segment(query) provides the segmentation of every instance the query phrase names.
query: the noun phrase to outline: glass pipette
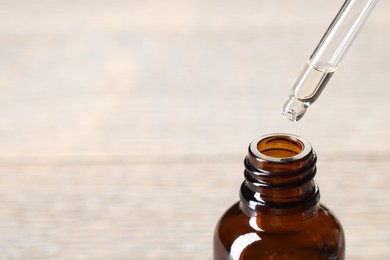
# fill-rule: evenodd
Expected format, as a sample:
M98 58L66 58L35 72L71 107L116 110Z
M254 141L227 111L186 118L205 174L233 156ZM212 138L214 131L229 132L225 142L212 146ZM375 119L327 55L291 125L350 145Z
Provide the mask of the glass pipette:
M294 122L301 119L309 106L317 99L326 85L339 64L344 55L349 48L359 32L362 26L378 0L346 0L307 62L304 68L294 83L292 89L291 93L284 105L282 111L282 115Z

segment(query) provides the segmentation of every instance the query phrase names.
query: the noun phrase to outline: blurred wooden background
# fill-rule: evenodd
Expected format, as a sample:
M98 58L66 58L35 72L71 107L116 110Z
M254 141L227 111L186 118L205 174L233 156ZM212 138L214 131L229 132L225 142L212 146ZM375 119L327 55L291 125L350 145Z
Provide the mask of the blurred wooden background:
M348 259L390 259L390 101L390 28L390 1L380 1L367 23L325 91L300 123L292 124L280 116L280 110L293 81L341 5L343 1L296 0L292 1L168 0L164 1L52 0L13 0L0 3L0 259L211 259L213 229L220 215L238 199L238 190L243 178L242 162L251 140L260 135L273 132L289 132L307 138L319 155L317 180L322 191L322 200L338 215L346 230Z

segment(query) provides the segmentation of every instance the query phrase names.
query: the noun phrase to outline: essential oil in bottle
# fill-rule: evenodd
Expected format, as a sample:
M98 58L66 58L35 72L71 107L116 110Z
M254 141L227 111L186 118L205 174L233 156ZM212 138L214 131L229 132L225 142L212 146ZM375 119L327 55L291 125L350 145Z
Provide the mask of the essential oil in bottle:
M311 260L322 259L343 260L345 256L345 241L344 234L341 224L330 210L319 202L320 197L319 188L313 179L316 173L316 164L317 156L309 143L300 137L288 134L271 134L256 139L249 145L249 152L244 162L245 168L244 174L245 180L240 187L240 201L234 204L221 218L216 227L214 235L214 260L231 259L235 260L280 259L296 259Z

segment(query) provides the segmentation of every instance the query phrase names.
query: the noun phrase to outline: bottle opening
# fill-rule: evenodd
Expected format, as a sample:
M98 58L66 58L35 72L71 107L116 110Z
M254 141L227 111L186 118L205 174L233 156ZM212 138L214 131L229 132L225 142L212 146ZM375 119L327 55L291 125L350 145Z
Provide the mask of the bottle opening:
M304 139L291 134L276 133L262 136L254 140L250 145L248 150L249 152L247 157L248 161L254 168L263 170L272 173L276 173L292 171L303 168L309 163L315 161L316 157L311 145Z
M275 158L287 158L295 156L302 152L304 145L298 140L289 136L273 136L262 139L257 145L257 148L259 152L267 156Z

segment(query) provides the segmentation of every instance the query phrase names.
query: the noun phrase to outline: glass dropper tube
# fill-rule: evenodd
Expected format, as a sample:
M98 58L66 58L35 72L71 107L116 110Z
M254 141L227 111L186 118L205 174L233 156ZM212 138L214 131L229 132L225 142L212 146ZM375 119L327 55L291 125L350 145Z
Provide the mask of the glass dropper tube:
M282 115L294 122L300 120L303 116L308 108L319 96L333 74L336 70L341 60L349 48L359 32L362 26L378 0L346 0L307 62L304 68L294 83L292 89L291 93L284 105L282 111Z

